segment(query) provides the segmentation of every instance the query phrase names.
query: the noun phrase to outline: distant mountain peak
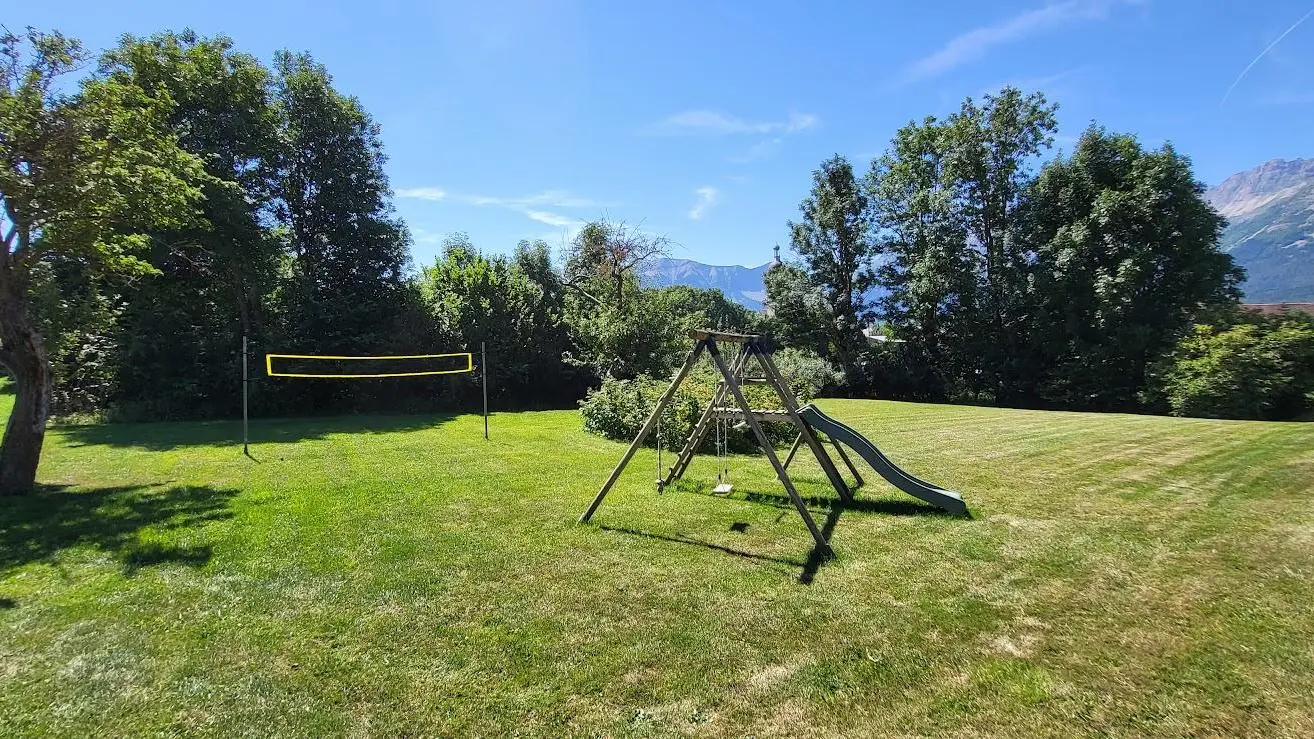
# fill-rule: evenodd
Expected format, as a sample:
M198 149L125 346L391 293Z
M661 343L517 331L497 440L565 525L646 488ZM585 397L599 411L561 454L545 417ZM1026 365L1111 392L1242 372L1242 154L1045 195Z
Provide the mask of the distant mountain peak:
M646 264L639 275L645 286L662 287L677 285L720 289L727 297L740 303L753 310L761 310L765 296L763 276L771 262L754 267L746 267L738 265L710 265L688 259L676 258L657 258Z
M1285 302L1314 300L1314 159L1275 159L1249 170L1232 175L1206 193L1206 199L1230 222L1220 244L1247 272L1247 280L1243 287L1247 300L1254 302Z

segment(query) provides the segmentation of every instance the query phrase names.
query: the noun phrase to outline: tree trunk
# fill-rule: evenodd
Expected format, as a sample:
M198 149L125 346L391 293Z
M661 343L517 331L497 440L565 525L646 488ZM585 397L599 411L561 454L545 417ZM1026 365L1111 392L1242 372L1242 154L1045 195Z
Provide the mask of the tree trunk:
M0 359L15 381L17 388L16 399L0 447L0 496L24 494L33 490L51 404L51 372L43 339L31 318L23 285L10 266L0 267L0 337L3 341Z

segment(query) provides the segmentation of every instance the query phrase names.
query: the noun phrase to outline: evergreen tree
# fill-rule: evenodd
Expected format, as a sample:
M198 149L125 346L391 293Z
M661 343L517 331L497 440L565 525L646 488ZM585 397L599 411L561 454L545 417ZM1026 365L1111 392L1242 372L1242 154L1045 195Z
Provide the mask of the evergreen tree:
M865 343L862 329L874 316L866 300L866 292L874 283L871 261L873 246L870 231L867 195L856 180L850 161L836 154L814 171L811 195L800 204L801 221L789 223L793 248L800 255L812 282L820 288L830 311L828 324L825 328L827 339L826 355L833 357L847 374L852 374Z

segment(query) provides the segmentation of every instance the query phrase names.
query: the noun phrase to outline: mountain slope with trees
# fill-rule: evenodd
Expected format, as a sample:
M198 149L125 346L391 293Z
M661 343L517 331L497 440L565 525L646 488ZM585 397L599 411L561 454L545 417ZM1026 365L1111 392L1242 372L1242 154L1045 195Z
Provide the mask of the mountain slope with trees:
M1242 288L1248 303L1314 302L1314 159L1271 160L1251 170L1235 174L1207 192L1208 201L1230 222L1219 243L1248 274Z

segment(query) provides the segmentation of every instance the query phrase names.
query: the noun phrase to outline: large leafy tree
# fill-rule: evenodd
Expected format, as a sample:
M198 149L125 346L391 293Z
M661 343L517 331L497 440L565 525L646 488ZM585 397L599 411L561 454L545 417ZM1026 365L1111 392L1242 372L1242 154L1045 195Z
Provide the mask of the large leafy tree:
M353 355L410 351L399 328L406 319L409 302L405 281L409 258L410 235L392 209L379 128L355 98L338 93L327 70L307 55L283 51L275 59L275 103L280 113L282 142L275 193L277 211L289 253L273 305L280 315L280 326L272 335L280 346L304 352ZM370 388L350 384L309 382L282 389L280 403L294 402L294 407L330 408L371 397Z
M1242 273L1217 245L1225 222L1203 198L1203 186L1194 178L1189 161L1169 145L1147 152L1134 138L1091 127L1081 137L1072 156L1048 163L1029 190L1023 239L1035 245L1033 302L1036 310L1033 339L1040 393L1062 405L1107 409L1134 407L1147 381L1147 368L1204 313L1237 301Z
M0 493L13 494L32 489L51 403L51 372L44 340L32 313L30 289L32 269L46 259L75 259L101 271L148 273L152 267L139 257L149 244L148 230L178 228L192 220L204 173L199 160L181 149L167 123L172 100L146 94L141 88L103 77L85 79L71 92L61 79L87 65L88 59L78 42L58 34L29 30L24 38L6 32L0 38L0 194L5 251L0 260L0 360L17 384L17 396L0 451Z
M102 62L115 81L140 87L147 95L173 100L167 119L182 148L203 160L208 174L201 219L192 227L156 233L148 259L161 273L152 279L136 281L126 292L127 308L122 320L122 360L118 384L118 402L152 416L213 415L234 411L239 398L235 363L242 333L261 338L261 301L273 284L280 245L271 227L272 201L279 150L279 119L271 98L272 80L269 71L252 56L234 51L228 38L203 39L190 32L160 34L147 39L125 38Z
M282 117L283 141L276 195L293 259L288 283L289 338L305 348L372 351L386 348L395 322L409 257L409 236L402 222L393 213L379 128L355 98L337 92L326 69L307 55L284 52L276 55L276 101Z
M943 123L942 134L946 176L954 189L956 226L964 231L976 260L978 288L975 341L971 352L979 358L981 385L1001 402L1014 402L1031 393L1024 379L1028 373L1024 361L1029 310L1026 297L1031 262L1030 243L1018 237L1019 212L1038 157L1051 146L1056 128L1055 109L1040 93L1025 95L1015 87L1005 87L996 95L986 95L980 105L969 99Z
M881 259L876 274L884 293L878 304L880 314L893 330L893 336L907 344L901 353L926 370L916 375L934 380L920 390L927 397L944 398L976 362L969 350L978 300L976 255L968 246L967 227L957 208L957 185L947 167L950 156L945 129L934 117L899 128L887 153L873 163L867 178Z
M824 162L814 173L811 194L800 204L801 220L789 224L794 251L799 254L813 283L821 289L830 311L826 332L828 339L827 353L836 358L846 372L852 372L864 344L862 328L874 316L865 295L874 282L871 262L873 243L871 238L867 195L855 177L851 162L837 154Z

